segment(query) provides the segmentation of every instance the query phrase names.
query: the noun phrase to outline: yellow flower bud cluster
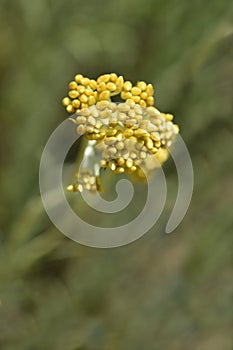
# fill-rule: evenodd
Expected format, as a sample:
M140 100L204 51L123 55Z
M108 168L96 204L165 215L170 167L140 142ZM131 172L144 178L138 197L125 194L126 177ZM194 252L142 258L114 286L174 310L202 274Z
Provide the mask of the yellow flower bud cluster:
M102 191L102 189L99 177L96 177L93 172L90 168L81 168L80 172L75 174L77 178L77 182L66 187L69 192L82 192L83 190L87 190L91 192Z
M97 82L98 100L101 101L106 100L110 100L110 97L119 94L122 90L123 85L124 81L123 77L121 76L118 77L116 73L112 73L110 74L105 74L98 77Z
M101 167L109 167L115 173L131 173L137 170L140 166L144 164L149 155L155 155L161 147L165 148L170 147L176 134L178 133L178 126L172 123L170 115L167 118L165 114L161 113L153 107L142 108L138 105L134 103L121 103L119 104L106 102L98 102L97 105L79 113L80 115L76 117L75 121L78 125L77 132L83 134L84 132L88 140L96 141L96 148L102 152ZM151 164L150 170L146 164L145 168L152 171ZM153 166L156 167L155 161Z
M98 168L109 168L113 173L118 174L126 173L142 178L149 172L158 167L158 161L161 165L168 157L168 150L179 130L178 126L172 122L173 118L172 114L163 114L154 107L154 90L153 86L142 81L138 81L135 86L129 81L124 81L123 77L113 73L99 76L96 81L82 76L81 74L76 75L74 81L70 82L69 87L69 97L63 98L63 103L69 113L76 113L71 119L76 125L78 135L84 135L89 140L88 147L93 147L93 153L98 153ZM82 168L77 175L78 182L66 187L70 191L83 191L84 189L94 192L101 189L99 175L94 170L94 164L89 168ZM115 103L111 101L111 97L120 94L123 103Z
M135 86L129 81L124 81L123 76L119 76L115 73L100 75L96 80L87 78L80 74L77 74L74 78L74 80L69 83L69 89L68 96L63 98L62 103L66 108L67 112L72 114L82 109L87 108L95 104L99 101L110 101L112 96L120 95L122 99L128 102L134 102L143 107L154 106L154 90L153 86L142 81L138 81Z
M67 112L72 113L73 113L78 110L80 110L84 108L87 108L93 105L98 101L97 84L95 80L84 77L80 74L77 74L74 78L74 80L69 83L69 90L68 97L63 98L62 102L63 104L66 108Z
M134 87L130 81L125 81L123 87L121 94L121 98L127 102L134 102L145 108L146 107L155 105L154 104L154 96L153 98L154 93L154 89L152 85L153 84L147 84L143 81L138 81L136 85Z

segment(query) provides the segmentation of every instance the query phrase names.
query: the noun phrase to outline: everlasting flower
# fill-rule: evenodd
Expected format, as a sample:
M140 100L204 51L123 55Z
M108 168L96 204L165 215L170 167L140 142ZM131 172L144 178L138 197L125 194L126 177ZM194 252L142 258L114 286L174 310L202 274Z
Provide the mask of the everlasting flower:
M79 181L67 187L67 190L80 192L85 189L93 192L102 190L99 176L100 168L109 168L114 174L133 174L140 178L144 178L144 172L150 172L157 167L156 158L161 164L168 158L168 153L167 149L173 143L175 136L179 131L178 126L172 122L173 118L172 114L164 114L154 107L154 90L153 86L142 81L137 82L135 86L129 81L124 81L123 76L118 76L114 73L102 75L95 81L78 74L75 78L69 85L69 97L63 98L63 104L68 112L73 114L71 119L76 125L78 135L85 135L88 141L83 160L84 164L76 176ZM123 102L121 103L115 103L111 101L111 97L119 94Z

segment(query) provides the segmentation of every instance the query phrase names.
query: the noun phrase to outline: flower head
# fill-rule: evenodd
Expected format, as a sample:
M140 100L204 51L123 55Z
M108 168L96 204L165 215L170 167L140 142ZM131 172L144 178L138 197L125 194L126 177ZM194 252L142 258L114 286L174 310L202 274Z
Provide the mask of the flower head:
M101 75L96 81L85 78L81 75L76 75L75 80L69 84L69 97L63 98L63 103L69 113L74 113L71 119L76 125L78 134L85 135L88 141L86 149L84 153L84 162L90 162L89 166L81 169L77 174L78 182L66 187L70 191L81 191L85 189L94 192L101 189L99 174L99 168L109 168L114 174L133 174L140 178L144 178L145 172L150 172L157 167L157 159L161 164L168 158L168 153L167 149L173 143L175 136L179 131L178 126L172 122L173 118L172 114L164 114L154 107L154 90L153 86L142 81L137 82L135 86L129 81L124 81L123 76L118 76L114 73ZM123 101L120 103L115 103L111 101L111 97L119 94Z

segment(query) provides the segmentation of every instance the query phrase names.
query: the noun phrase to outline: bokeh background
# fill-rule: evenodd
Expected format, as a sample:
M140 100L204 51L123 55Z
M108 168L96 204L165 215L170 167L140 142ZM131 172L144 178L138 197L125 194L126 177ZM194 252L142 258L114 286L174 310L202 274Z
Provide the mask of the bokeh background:
M148 350L232 350L233 300L232 267L232 187L232 137L233 9L231 0L194 1L180 0L130 0L104 1L56 0L14 1L0 0L0 71L1 75L0 116L1 197L0 216L1 223L0 264L0 349L5 350ZM77 72L94 78L106 72L115 72L132 81L143 80L154 83L156 90L156 106L163 111L173 113L190 152L194 167L195 185L191 206L181 225L170 235L164 235L164 227L175 200L177 189L177 176L173 162L169 161L165 167L168 186L168 196L165 211L157 224L149 233L133 244L115 249L95 249L79 245L62 235L50 222L43 208L39 194L38 171L41 154L47 139L54 129L67 115L59 100L67 94L67 84ZM141 206L140 198L134 198L134 210ZM112 217L111 222L113 226L119 219ZM88 209L79 209L89 217ZM72 153L69 159L70 165L75 157ZM81 206L76 195L73 200ZM103 217L98 223L106 222Z

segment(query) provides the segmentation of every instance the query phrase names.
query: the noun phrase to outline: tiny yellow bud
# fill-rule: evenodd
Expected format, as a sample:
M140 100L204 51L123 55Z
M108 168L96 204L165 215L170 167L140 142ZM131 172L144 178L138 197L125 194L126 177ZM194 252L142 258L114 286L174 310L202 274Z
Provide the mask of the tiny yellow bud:
M77 92L78 90L79 94L83 94L85 91L85 87L81 85L78 85L77 88Z
M75 109L78 109L80 106L80 101L77 99L76 99L72 101L72 104Z
M88 105L90 106L95 104L96 100L94 96L89 96L88 99Z
M172 121L174 117L174 116L170 114L166 114L165 116L168 121Z
M110 74L105 74L100 76L99 76L97 80L97 83L101 83L102 82L107 83L110 79Z
M115 143L116 142L116 138L112 136L111 137L107 137L104 141L106 145L111 145Z
M137 168L134 164L133 166L131 166L130 170L133 172L137 170Z
M114 83L110 82L108 83L107 84L107 89L112 92L116 90L116 85Z
M179 129L178 125L175 124L173 127L174 129L174 133L177 134L179 133Z
M147 84L143 81L138 81L137 83L137 87L143 91L146 90Z
M122 76L119 76L116 81L117 92L121 92L122 88L123 88L124 80Z
M153 141L160 141L160 134L157 132L152 132L150 136Z
M83 86L85 86L89 85L90 81L90 79L88 78L82 78L80 82Z
M82 116L78 116L76 119L77 123L80 124L85 124L86 122L86 117Z
M144 100L140 100L139 104L140 104L141 107L146 108L147 106L146 102Z
M130 106L125 103L120 103L118 106L118 110L121 112L128 112L130 110Z
M70 97L66 97L62 99L62 103L64 106L68 106L71 102L69 98Z
M87 132L85 136L88 140L96 140L96 135L98 134L93 133L93 129L92 128L89 130L87 130Z
M71 90L75 90L77 87L77 83L75 81L71 81L69 84L69 89Z
M118 122L118 120L116 118L112 117L110 117L109 120L109 124L112 128L113 127L117 126Z
M137 87L133 87L131 91L132 95L137 96L141 94L141 90Z
M92 89L88 88L86 88L84 93L85 93L86 96L92 96L94 93Z
M103 125L101 121L99 120L97 120L96 123L95 128L100 129L102 126Z
M122 91L121 93L121 97L124 101L125 100L127 99L126 94L128 92Z
M159 148L153 147L151 150L151 151L153 154L157 153L158 149Z
M135 130L134 131L134 135L139 138L146 137L148 134L149 133L145 130L140 128Z
M159 141L155 141L154 144L155 147L157 148L161 147L161 142Z
M123 86L123 89L126 91L131 91L132 87L132 83L130 81L126 81Z
M100 165L102 168L106 168L107 167L107 163L106 160L102 159L100 161Z
M159 109L158 111L155 107L148 107L147 110L148 115L152 117L158 117L156 116L160 115Z
M120 141L118 143L117 141L116 147L118 151L119 149L119 151L123 149L124 149L124 142Z
M88 101L88 97L84 94L82 94L79 98L80 101L84 103L86 103Z
M115 83L117 79L118 78L116 73L111 73L110 76L110 80Z
M79 92L76 90L71 90L71 92L70 90L68 94L69 96L69 97L73 98L77 98L79 96Z
M79 74L78 73L75 77L75 81L78 83L80 83L82 78L83 78L83 75Z
M115 156L116 152L117 154L117 149L113 146L112 146L108 148L108 152L110 153L111 157Z
M129 92L122 91L121 94L121 98L124 100L131 99L132 98L132 94L133 93Z
M127 138L131 137L132 135L133 137L134 131L131 129L126 129L124 132L124 136Z
M140 101L140 96L132 96L132 100L136 103L139 103Z
M82 192L83 190L83 186L80 184L78 184L74 186L74 191Z
M119 157L117 160L118 165L121 166L125 164L125 161L123 157Z
M91 89L96 90L97 86L97 82L93 79L89 81L91 82L89 84L91 88Z
M148 95L149 96L153 96L154 92L154 88L153 88L152 84L148 84L146 90L146 91Z
M116 171L114 171L118 174L121 174L125 172L123 171L125 171L123 167L117 167Z
M108 107L109 106L109 102L107 101L99 101L98 103L97 101L96 107L97 109L102 111ZM106 112L108 111L103 111Z
M149 97L148 96L146 92L142 92L140 95L140 97L144 100L145 100Z
M96 122L96 119L94 117L90 116L88 118L88 123L93 126L95 126Z
M135 105L135 103L133 99L132 98L128 98L126 101L126 103L130 105L130 107L136 106Z
M107 91L102 91L99 95L99 100L108 100L110 97L110 92L106 90Z
M74 186L71 184L72 185L68 185L66 188L67 191L72 192L74 191Z
M147 101L148 106L153 106L154 102L154 98L151 96L149 96L146 101Z
M89 124L86 128L86 131L89 133L93 133L94 131L94 127L90 125Z
M116 163L115 162L111 160L110 162L109 160L109 164L108 164L110 169L113 171L116 169Z
M122 133L120 131L116 136L117 141L122 141L124 137Z
M67 112L70 113L74 113L74 111L75 111L73 106L70 104L66 107Z
M126 127L129 128L133 128L134 126L134 128L138 126L135 126L136 122L136 119L132 118L133 119L127 119L125 122Z
M146 141L146 146L150 151L152 149L154 145L153 146L153 142L149 137Z
M76 131L77 129L77 133L81 135L85 133L86 131L86 127L84 125L80 124L77 128Z
M133 166L133 160L129 158L126 160L126 165L129 169L130 168Z
M82 109L87 108L88 108L88 104L86 103L82 103L81 106Z
M140 153L140 158L142 159L146 159L147 155L146 152L142 151Z
M105 91L106 90L106 86L105 82L101 82L99 83L98 83L97 87L97 91L100 92Z

